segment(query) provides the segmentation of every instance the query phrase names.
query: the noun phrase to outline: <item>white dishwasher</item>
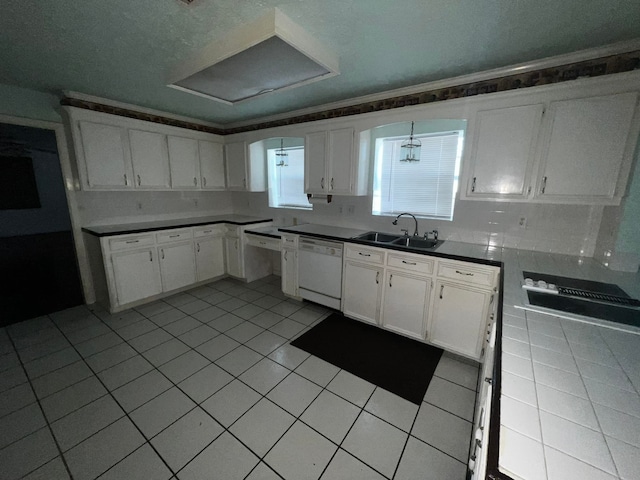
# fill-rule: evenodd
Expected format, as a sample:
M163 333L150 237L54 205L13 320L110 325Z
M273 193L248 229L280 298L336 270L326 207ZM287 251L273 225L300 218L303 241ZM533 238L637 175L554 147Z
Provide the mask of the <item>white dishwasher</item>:
M298 273L299 295L303 298L339 310L342 288L342 262L343 244L300 236L298 250Z

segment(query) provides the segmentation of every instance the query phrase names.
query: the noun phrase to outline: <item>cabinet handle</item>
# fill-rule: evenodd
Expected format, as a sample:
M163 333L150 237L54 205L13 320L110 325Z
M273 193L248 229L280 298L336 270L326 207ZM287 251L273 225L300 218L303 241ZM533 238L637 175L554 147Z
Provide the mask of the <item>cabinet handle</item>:
M441 299L443 299L443 293L444 285L441 285L441 287L439 297Z
M130 244L138 243L140 241L138 240L128 240L130 241L126 241L125 243Z
M416 262L408 262L404 260L402 260L402 263L410 265L416 265Z
M128 181L127 176L128 175L124 174L124 179L125 185L128 185Z
M243 178L243 187L246 188L246 178Z
M376 284L379 284L379 277L380 273L378 270L376 273Z
M165 258L164 249L161 249L161 257L164 261Z
M200 252L200 245L201 244L197 243L197 252Z
M547 180L547 176L543 177L542 187L541 190L541 194L544 194L545 192Z
M324 189L324 177L322 177L321 182L321 188Z
M154 262L153 261L152 251L149 251L150 258L150 262Z
M471 192L475 192L476 184L476 177L473 177L472 183Z
M456 270L455 269L455 273L466 276L474 276L474 274L472 273L467 272L463 272Z
M389 277L389 287L392 287L392 279L393 275L391 274Z
M288 252L286 249L284 252L284 257L285 261L289 261L288 260L287 256Z
M334 179L332 176L330 186L331 190L335 189L334 188Z
M177 234L173 235L169 235L169 238L173 238L180 237L180 234Z
M204 187L205 185L205 188L207 184L206 177L202 177L202 182Z
M198 178L194 177L194 186L197 186L197 179Z
M529 186L527 191L527 195L530 195L531 193L532 188L533 187Z
M141 186L141 179L140 175L137 175L137 180L138 186Z
M368 257L372 256L370 255L372 254L367 254L360 252L358 252L358 255Z
M202 232L204 233L211 233L212 230L206 230L204 231Z
M494 295L492 294L491 296L489 305L491 305L493 303L494 299Z
M259 243L262 245L266 245L266 242L260 241Z

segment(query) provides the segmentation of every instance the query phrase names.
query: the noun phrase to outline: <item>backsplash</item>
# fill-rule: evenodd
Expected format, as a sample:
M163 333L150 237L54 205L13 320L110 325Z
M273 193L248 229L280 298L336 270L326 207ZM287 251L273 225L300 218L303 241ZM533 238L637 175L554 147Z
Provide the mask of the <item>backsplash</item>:
M594 255L603 210L602 206L534 204L524 203L504 203L457 200L453 222L419 219L419 232L421 236L427 230L438 229L440 239L491 246L516 248L589 257ZM277 225L290 225L295 223L316 223L400 233L400 228L408 228L411 234L414 227L412 218L402 218L397 226L392 225L393 217L371 216L371 197L334 197L332 204L322 205L315 204L314 211L268 208L268 195L264 193L233 192L233 213L252 215L269 215ZM525 226L520 225L521 218L525 218Z
M76 193L82 225L99 225L111 223L122 223L190 217L195 216L226 214L233 213L231 192L184 191L129 191L115 192L81 191Z

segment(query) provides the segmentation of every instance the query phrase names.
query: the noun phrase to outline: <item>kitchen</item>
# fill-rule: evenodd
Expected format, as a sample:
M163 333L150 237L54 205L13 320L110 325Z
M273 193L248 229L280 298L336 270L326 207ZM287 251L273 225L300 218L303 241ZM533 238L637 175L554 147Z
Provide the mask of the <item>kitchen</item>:
M638 298L637 284L624 282L625 274L598 267L599 258L618 269L623 265L632 270L634 260L633 211L638 179L628 175L632 165L637 128L632 144L623 154L619 170L621 180L608 200L593 202L581 200L572 202L537 201L543 185L534 183L546 177L528 170L520 199L505 202L474 198L475 175L468 168L468 158L464 157L453 221L418 219L418 229L421 236L427 231L437 230L440 239L446 242L434 252L505 263L503 317L506 327L504 352L519 359L523 356L512 353L523 346L523 326L559 331L537 317L523 324L523 311L509 307L520 302L520 272L525 270L571 277L581 275L581 265L605 281L618 284L633 297ZM264 183L255 192L186 190L168 191L100 191L83 188L73 193L77 207L76 225L84 228L215 215L234 219L228 215L249 216L272 221L277 227L309 224L402 234L399 229L405 227L412 233L413 227L411 219L400 219L397 227L392 224L393 217L372 215L372 194L351 196L335 195L330 203L321 196L311 210L271 209ZM341 118L269 128L224 136L224 143L252 143L270 138L303 137L325 129L338 130L352 127L358 136L353 137L359 150L362 133L390 123L401 123L408 133L409 122L447 118L467 118L467 140L473 138L477 112L491 108L507 108L518 96L507 91L503 105L479 96ZM530 94L524 89L518 95L530 95L540 103L554 101L552 92L563 91L555 100L570 97L588 96L624 93L637 77L637 72L624 72L597 79L582 79L567 83L534 88ZM616 467L583 458L578 453L566 452L559 457L566 462L579 461L582 468L596 468L622 478L632 478L622 468L618 474L609 468L621 468L616 459ZM531 442L531 435L521 432L510 444L538 454L543 448L540 440ZM532 478L552 478L557 472L550 456L547 460L547 473L534 471ZM526 372L513 379L524 392L530 387ZM275 254L259 255L277 271L279 257ZM519 465L502 465L516 477L526 478ZM468 245L464 254L447 251L459 243ZM96 97L75 95L75 101L96 102ZM369 178L358 187L368 191ZM556 320L555 327L566 328L564 321ZM557 66L574 63L564 58ZM619 442L628 449L633 441ZM539 363L534 355L532 363L534 370ZM528 184L534 186L532 194L526 192ZM42 93L43 104L52 100ZM71 176L76 181L82 181L81 174ZM628 177L629 195L624 195ZM110 106L114 112L123 104ZM78 102L66 108L77 109ZM464 155L473 151L466 146ZM603 53L590 58L607 57ZM101 114L85 113L94 118ZM246 161L253 162L250 152Z

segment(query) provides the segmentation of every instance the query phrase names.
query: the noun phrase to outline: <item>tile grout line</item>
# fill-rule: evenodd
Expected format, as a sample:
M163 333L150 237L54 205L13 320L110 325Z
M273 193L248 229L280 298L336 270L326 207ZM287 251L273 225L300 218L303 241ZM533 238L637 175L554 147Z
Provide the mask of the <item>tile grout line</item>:
M59 456L71 480L73 480L74 476L71 472L58 441L54 433L48 418L45 413L40 400L37 395L25 368L21 358L19 356L13 339L9 333L8 337L20 362L20 364L26 377L35 399L41 414L46 423L46 427L47 427L56 447ZM34 469L26 473L23 477L35 471L56 458L49 460L43 464L38 466ZM35 432L33 432L20 438L23 439ZM35 431L41 430L39 429Z

